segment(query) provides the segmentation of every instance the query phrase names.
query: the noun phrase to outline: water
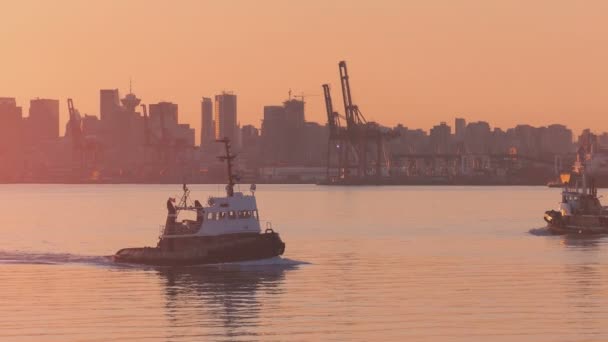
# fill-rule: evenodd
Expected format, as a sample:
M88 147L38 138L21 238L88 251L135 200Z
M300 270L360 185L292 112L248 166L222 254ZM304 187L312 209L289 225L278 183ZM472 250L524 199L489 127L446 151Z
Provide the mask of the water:
M0 341L203 341L519 341L608 341L608 271L606 254L608 238L576 238L544 235L543 211L556 207L560 190L539 187L329 187L281 185L259 185L257 193L262 219L270 220L287 245L285 256L258 262L188 268L162 268L116 265L107 257L124 246L155 245L159 226L164 222L166 197L179 195L180 186L112 185L1 185L0 194L2 244L0 248ZM204 199L219 192L220 186L192 185L193 197Z

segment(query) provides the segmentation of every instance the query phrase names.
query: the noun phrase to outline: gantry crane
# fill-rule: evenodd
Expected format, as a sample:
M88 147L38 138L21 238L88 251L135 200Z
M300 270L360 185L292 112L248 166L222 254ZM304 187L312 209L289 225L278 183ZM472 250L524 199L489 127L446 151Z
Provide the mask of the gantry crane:
M334 112L328 84L323 85L330 132L328 151L328 164L327 169L328 181L332 182L330 175L332 167L332 149L337 150L338 168L339 181L350 182L364 182L375 176L376 180L380 181L383 166L388 169L390 165L389 159L385 154L384 144L386 139L396 136L393 132L384 130L376 123L367 121L357 105L353 103L347 66L345 61L339 61L339 69L346 124L345 128L341 127L338 113ZM371 159L375 161L372 165L368 164ZM352 173L354 166L356 171Z
M78 163L78 168L80 171L80 177L91 177L92 172L96 172L98 157L102 147L94 136L85 136L82 117L75 107L72 99L68 97L67 101L69 116L69 130L73 151L73 158L75 163Z
M82 130L82 125L81 118L79 114L74 107L73 101L70 97L67 100L69 116L69 125L70 133L72 141L72 144L74 151L79 151L83 148Z
M343 179L348 168L346 165L347 161L348 152L347 150L348 142L346 138L346 132L345 128L341 127L340 118L339 114L334 111L332 101L330 88L329 84L322 84L328 121L329 134L329 138L327 156L327 163L326 176L328 181L333 178L331 171L334 168L332 163L333 159L337 159L337 179Z

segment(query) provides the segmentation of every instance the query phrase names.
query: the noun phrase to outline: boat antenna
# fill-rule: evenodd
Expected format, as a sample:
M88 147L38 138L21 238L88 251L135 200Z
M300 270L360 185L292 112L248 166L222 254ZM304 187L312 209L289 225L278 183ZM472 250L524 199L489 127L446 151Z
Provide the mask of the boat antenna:
M225 148L225 155L221 156L217 156L220 161L226 161L227 167L228 183L226 186L226 192L228 197L233 197L234 193L234 185L236 184L236 180L238 180L238 176L232 173L232 168L233 170L232 160L236 158L236 156L231 154L230 147L231 149L230 139L226 137L222 139L217 139L216 142L223 143Z
M189 195L190 191L186 183L184 183L182 189L183 189L183 193L179 204L178 203L178 208L186 208L188 207L188 203Z

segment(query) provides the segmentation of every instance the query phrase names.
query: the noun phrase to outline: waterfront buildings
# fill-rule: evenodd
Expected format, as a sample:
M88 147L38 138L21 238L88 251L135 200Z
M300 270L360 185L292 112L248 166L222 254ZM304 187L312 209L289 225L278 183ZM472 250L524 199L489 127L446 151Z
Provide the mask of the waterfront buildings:
M73 181L148 182L220 182L224 174L216 159L217 149L216 138L230 137L239 155L237 172L246 179L276 181L285 177L291 181L308 179L327 163L328 130L325 123L306 122L305 102L291 98L278 105L264 106L261 126L245 125L241 128L238 121L236 95L224 92L212 98L201 98L200 117L201 121L200 146L196 146L194 129L180 121L179 104L164 101L147 105L149 116L143 116L142 101L132 91L122 97L117 89L102 89L99 94L99 116L77 113L74 120L67 123L65 136L59 136L59 116L61 102L51 99L34 99L30 101L29 116L24 118L15 98L0 98L0 161L4 166L0 170L0 181L68 182ZM398 125L390 129L396 136L386 141L383 151L390 158L407 161L392 164L387 174L430 175L445 177L462 174L506 174L521 169L521 162L513 162L518 155L547 166L555 159L565 160L575 151L572 131L563 125L555 124L539 127L523 124L504 130L482 121L468 123L461 117L454 121L455 131L445 121L426 131ZM76 143L70 135L73 131L78 133L80 141ZM608 140L605 134L599 136L600 143ZM74 131L71 124L78 125Z

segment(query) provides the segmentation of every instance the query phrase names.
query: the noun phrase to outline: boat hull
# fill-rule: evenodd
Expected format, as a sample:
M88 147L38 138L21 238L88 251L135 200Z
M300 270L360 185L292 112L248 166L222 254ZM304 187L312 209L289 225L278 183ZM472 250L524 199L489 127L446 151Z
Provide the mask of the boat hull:
M608 228L600 226L590 226L586 227L578 226L561 226L549 224L547 228L550 232L556 235L575 234L593 235L602 234L608 234Z
M547 229L552 233L557 235L572 234L583 234L587 235L608 234L608 217L599 215L581 215L563 216L557 211L552 211L545 212L545 220L547 223Z
M271 232L261 234L253 233L221 235L217 236L185 237L179 237L161 238L157 247L127 248L119 250L114 256L115 262L142 264L160 266L187 266L256 260L269 258L282 255L285 249L285 244L280 238L278 233Z

